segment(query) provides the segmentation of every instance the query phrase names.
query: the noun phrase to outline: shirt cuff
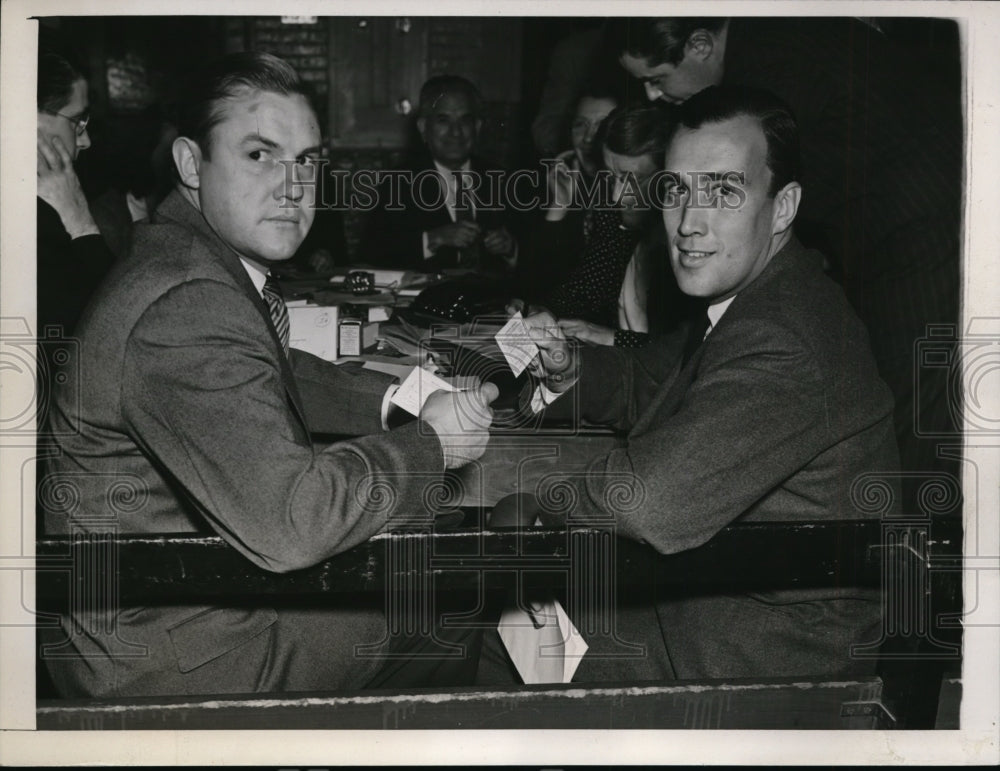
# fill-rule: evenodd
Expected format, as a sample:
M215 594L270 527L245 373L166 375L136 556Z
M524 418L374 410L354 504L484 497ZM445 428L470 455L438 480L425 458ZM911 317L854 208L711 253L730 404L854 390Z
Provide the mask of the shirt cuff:
M537 414L542 411L545 407L551 404L565 392L555 392L547 388L543 383L539 383L533 392L530 405L533 413Z
M388 430L388 420L389 412L392 406L391 401L392 396L397 392L400 387L400 384L392 384L387 388L382 401L380 415L381 423L383 430Z
M429 247L429 237L428 232L422 232L422 239L423 259L429 259L433 257L434 253Z

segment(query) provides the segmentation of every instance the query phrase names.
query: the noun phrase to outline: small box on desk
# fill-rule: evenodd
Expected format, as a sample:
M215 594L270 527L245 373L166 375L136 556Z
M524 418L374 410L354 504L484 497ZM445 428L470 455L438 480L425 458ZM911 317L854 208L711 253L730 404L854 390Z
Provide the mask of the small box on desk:
M322 306L288 303L288 308L290 327L290 346L313 354L327 361L335 361L339 356L339 308L335 306Z

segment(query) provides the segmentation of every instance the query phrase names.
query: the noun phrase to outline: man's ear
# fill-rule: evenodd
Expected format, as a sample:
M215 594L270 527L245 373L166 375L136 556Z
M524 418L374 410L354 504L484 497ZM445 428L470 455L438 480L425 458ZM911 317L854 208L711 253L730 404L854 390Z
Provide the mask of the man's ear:
M426 124L426 119L423 117L418 117L416 120L416 126L418 131L422 138L426 140L425 136Z
M694 30L689 36L685 44L685 57L690 56L699 61L707 61L712 55L716 42L715 36L708 30L699 28Z
M475 137L477 140L483 124L483 120L481 118L477 118L475 122Z
M791 226L796 216L801 198L802 190L799 182L788 182L775 196L774 212L772 219L772 234L776 235L787 231Z
M179 137L173 141L172 154L181 184L188 189L195 190L200 187L200 168L202 161L202 154L199 146L195 141L187 137Z

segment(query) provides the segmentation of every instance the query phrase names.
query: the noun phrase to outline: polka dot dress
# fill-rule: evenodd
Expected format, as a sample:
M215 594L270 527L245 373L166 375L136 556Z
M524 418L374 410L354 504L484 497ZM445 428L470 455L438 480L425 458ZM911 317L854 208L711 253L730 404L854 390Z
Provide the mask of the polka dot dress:
M577 318L614 329L618 327L618 300L627 267L638 242L637 233L623 229L618 211L596 211L590 216L589 233L583 258L564 283L556 287L544 304L559 318ZM615 329L615 346L635 347L648 341L648 334Z

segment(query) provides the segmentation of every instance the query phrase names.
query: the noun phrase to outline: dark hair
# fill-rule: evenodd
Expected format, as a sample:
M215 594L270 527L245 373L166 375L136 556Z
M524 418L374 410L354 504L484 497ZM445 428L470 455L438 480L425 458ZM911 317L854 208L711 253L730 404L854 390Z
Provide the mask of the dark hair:
M40 51L38 61L37 94L37 109L41 111L58 112L70 101L72 88L75 82L84 78L81 69L66 57L53 51Z
M728 19L724 17L676 17L662 18L636 17L612 20L609 24L606 33L608 42L619 54L626 53L634 57L646 60L648 66L655 67L665 63L676 65L684 58L685 46L691 34L700 28L715 33L722 29Z
M579 94L574 105L574 109L578 108L583 99L604 100L609 100L621 105L622 100L620 92L609 79L605 77L596 77L588 80Z
M634 157L650 155L656 157L660 163L674 125L671 108L655 106L621 107L611 112L604 120L595 138L595 144L606 147L610 151L619 155Z
M309 100L309 91L292 66L280 58L264 52L246 51L227 55L215 61L193 78L185 98L179 108L178 123L179 136L187 137L197 142L204 156L209 157L211 131L223 118L221 106L224 101L236 98L245 90L269 92L284 95L300 95Z
M686 100L678 109L678 127L696 129L706 124L716 123L740 116L750 116L759 122L767 144L766 165L773 175L768 195L773 195L790 182L799 180L801 172L800 145L798 126L791 109L779 98L772 93L763 89L741 86L714 86L705 89Z
M424 83L420 91L418 115L425 118L431 107L443 96L447 94L461 94L471 102L473 114L479 118L482 111L482 98L480 92L472 82L463 77L452 75L439 75L431 78Z

